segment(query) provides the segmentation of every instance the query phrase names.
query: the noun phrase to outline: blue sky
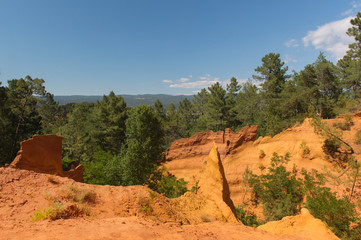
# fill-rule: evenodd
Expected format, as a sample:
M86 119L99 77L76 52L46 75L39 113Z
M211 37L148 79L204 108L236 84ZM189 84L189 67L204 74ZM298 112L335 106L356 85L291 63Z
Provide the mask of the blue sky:
M327 57L334 62L341 58L352 40L344 33L350 25L349 21L361 8L361 1L333 0L305 0L301 1L279 0L256 0L252 1L230 0L102 0L95 1L87 0L42 0L0 0L0 81L6 85L7 80L27 76L43 78L47 90L56 95L104 95L113 90L116 94L192 94L218 81L225 85L230 78L234 76L241 82L251 79L255 68L261 64L261 58L271 52L279 53L291 70L299 71L306 65L315 61L320 51L324 51Z

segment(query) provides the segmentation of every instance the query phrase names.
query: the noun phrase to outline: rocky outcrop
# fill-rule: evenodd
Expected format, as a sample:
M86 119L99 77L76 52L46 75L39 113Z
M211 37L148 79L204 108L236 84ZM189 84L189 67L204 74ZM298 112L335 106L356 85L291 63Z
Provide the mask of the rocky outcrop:
M236 213L235 207L230 197L230 193L228 183L224 171L221 159L219 154L218 149L214 142L212 149L208 156L207 165L202 177L199 183L198 193L207 199L213 200L221 211L227 222L237 222Z
M222 131L212 132L214 131L202 132L198 133L188 138L179 139L173 142L169 148L166 157L166 161L171 161L175 159L182 159L192 157L197 157L208 156L209 151L212 147L213 142L217 143L219 154L223 158L228 154L234 149L243 144L244 142L253 141L256 139L258 126L246 126L237 132L233 132L231 129L227 128L224 132Z
M227 129L224 131L212 132L214 131L202 132L198 133L188 138L180 139L173 142L167 151L166 160L163 164L169 172L180 178L184 178L185 181L189 182L189 187L194 186L201 176L200 172L204 167L208 157L209 152L212 147L214 142L217 144L219 153L222 159L226 156L230 154L232 150L240 146L246 142L253 141L256 139L258 126L246 126L237 132Z
M339 238L329 229L326 226L321 220L315 218L311 215L307 209L303 208L300 215L294 216L285 217L279 221L272 221L258 227L257 229L262 230L279 235L284 236L290 237L295 236L302 238L300 239L309 240L317 239L320 240L339 240Z
M73 179L77 181L83 181L83 170L82 166L74 167L68 172L63 172L62 165L62 137L55 135L35 135L31 138L20 143L20 150L19 150L16 157L10 165L10 167L28 170L30 170L41 173L46 173L61 176L65 176Z

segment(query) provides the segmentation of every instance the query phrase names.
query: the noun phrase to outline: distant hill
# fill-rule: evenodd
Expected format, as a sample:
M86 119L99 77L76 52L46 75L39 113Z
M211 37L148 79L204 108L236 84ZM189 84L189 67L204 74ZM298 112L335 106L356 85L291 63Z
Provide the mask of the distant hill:
M177 95L157 94L144 94L140 95L121 95L124 99L127 104L127 106L132 107L144 104L149 105L153 105L156 100L159 99L165 107L169 105L172 101L177 107L179 102L184 100L186 98L191 101L193 98L193 96L185 95ZM67 96L54 96L55 101L59 102L60 105L64 105L68 103L96 102L101 100L103 96L94 96L74 95Z

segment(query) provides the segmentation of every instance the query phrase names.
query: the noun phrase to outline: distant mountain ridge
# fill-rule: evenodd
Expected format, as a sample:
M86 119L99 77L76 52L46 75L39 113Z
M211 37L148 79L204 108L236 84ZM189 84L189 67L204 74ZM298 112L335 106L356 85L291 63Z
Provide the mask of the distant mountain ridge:
M164 107L168 106L172 101L178 107L179 102L184 100L186 98L192 102L193 96L191 95L178 95L156 94L147 94L131 95L123 94L125 95L120 94L124 99L128 107L132 107L144 104L149 105L153 105L158 98L162 103ZM92 103L102 100L103 96L97 95L88 96L84 95L70 95L66 96L62 95L57 95L59 96L54 96L55 101L57 101L60 105L64 105L70 103L77 103L88 102Z

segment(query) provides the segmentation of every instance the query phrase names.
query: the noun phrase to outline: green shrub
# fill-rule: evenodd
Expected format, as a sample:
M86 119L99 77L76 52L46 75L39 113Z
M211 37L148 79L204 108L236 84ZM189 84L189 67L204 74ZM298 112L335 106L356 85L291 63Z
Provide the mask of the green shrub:
M173 175L169 175L169 176L164 177L160 180L159 185L157 191L160 193L164 193L165 196L169 198L176 198L181 196L186 192L188 191L186 187L184 186L188 183L182 179L184 178L178 179Z
M354 124L351 116L349 115L345 115L343 122L339 123L334 123L333 126L342 130L347 131L345 130L350 130L351 126L355 125Z
M166 197L171 198L176 198L181 196L186 192L189 190L185 186L189 183L183 180L183 178L179 179L178 179L173 175L168 172L167 172L166 168L162 168L155 171L154 172L151 176L151 177L146 184L149 188L156 192L164 194Z
M361 144L361 130L358 130L355 135L355 140L356 144Z
M331 192L329 188L323 187L319 187L315 189L313 198L308 196L306 206L314 217L318 218L327 223L327 224L338 237L343 238L349 239L348 236L351 236L351 232L352 232L350 227L351 223L356 221L357 219L356 213L354 205L350 203L347 197L345 197L338 199L335 193Z
M260 150L259 158L262 159L266 156L265 152L263 151L265 150Z
M245 206L241 205L238 205L236 208L236 213L238 218L243 224L247 226L256 227L262 224L262 221L258 220L256 215L254 213L244 210Z
M248 175L248 185L252 188L254 201L262 203L263 211L267 221L279 220L286 216L293 215L299 212L300 206L302 202L304 193L302 180L296 178L296 176L287 171L284 165L289 161L289 154L287 154L283 157L274 152L271 162L271 165L266 173L259 176L255 175L251 172Z
M141 208L141 211L145 213L147 215L151 215L153 213L152 202L154 200L150 200L144 197L140 197L139 200L139 204Z
M32 216L32 220L34 221L38 221L48 219L54 220L63 218L64 216L64 207L62 203L57 201L55 202L53 202L52 205L47 208L35 210Z
M305 157L309 156L310 152L310 148L308 146L306 142L302 141L301 145L300 146L301 151L301 155L303 158L307 158Z

